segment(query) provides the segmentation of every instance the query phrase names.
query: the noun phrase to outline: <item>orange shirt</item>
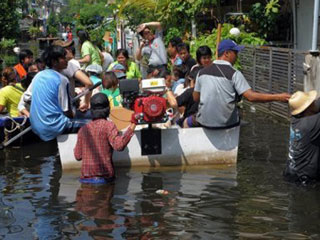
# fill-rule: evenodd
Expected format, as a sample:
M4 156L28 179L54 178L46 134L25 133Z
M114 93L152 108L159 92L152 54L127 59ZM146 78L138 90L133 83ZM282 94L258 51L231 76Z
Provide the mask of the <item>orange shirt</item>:
M20 63L14 66L14 67L17 72L19 75L20 79L23 79L27 74L27 73L22 64Z

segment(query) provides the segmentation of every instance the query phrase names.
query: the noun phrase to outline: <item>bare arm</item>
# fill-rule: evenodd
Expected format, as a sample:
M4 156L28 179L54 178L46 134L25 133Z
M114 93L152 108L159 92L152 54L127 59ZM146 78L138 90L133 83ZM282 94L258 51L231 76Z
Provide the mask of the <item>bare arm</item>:
M79 69L75 74L74 77L82 83L87 89L91 87L93 84L88 76L83 72ZM89 106L90 102L90 99L92 94L91 92L85 95L85 105L87 106L80 106L80 110L87 110Z
M200 102L200 92L198 92L194 91L193 94L193 100L196 102Z
M288 102L288 101L291 96L290 94L286 93L273 94L263 93L254 92L251 88L243 93L243 95L248 101L253 102L269 102L273 101Z
M5 108L5 106L1 105L0 106L0 112L2 112Z
M166 93L167 95L167 99L170 106L175 109L178 108L178 104L176 99L172 91L170 90L169 89Z
M81 64L85 63L89 63L91 60L91 59L90 55L87 55L85 56L81 59L80 59L77 61Z
M157 28L155 29L160 30L162 29L162 26L160 22L147 22L149 23L145 23L144 22L145 26Z
M141 42L143 43L141 43L139 48L137 49L136 54L136 58L139 62L142 58L142 50L145 45L143 41Z

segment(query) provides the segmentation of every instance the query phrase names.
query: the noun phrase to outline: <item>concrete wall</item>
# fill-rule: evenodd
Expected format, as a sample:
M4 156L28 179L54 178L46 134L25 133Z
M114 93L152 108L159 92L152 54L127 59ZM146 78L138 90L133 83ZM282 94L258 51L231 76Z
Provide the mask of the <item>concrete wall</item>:
M313 17L314 5L314 0L300 0L298 5L297 6L297 49L302 50L309 50L311 49L312 39ZM318 39L320 39L319 36Z

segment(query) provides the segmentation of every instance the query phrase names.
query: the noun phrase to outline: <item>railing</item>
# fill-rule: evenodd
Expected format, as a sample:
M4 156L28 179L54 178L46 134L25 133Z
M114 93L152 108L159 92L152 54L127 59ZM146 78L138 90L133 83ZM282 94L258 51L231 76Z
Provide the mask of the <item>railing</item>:
M241 70L254 91L269 93L276 93L287 92L292 93L298 90L303 90L303 63L305 58L306 52L289 49L269 47L261 47L247 46L239 55L241 66ZM255 107L268 112L272 113L281 117L288 118L289 114L288 103L272 102L270 103L254 103Z

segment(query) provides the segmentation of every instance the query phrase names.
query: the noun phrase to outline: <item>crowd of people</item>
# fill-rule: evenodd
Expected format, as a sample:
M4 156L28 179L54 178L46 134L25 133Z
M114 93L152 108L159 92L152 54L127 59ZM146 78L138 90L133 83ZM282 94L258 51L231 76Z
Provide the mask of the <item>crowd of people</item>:
M123 79L134 79L143 80L139 65L129 56L127 49L117 49L114 60L110 53L103 51L91 41L88 32L81 30L77 32L79 40L81 55L80 59L75 59L75 48L74 43L71 39L54 41L51 46L47 48L40 58L33 61L33 53L29 50L22 50L19 55L19 63L13 67L6 67L2 74L2 87L0 91L0 112L6 111L12 117L23 115L28 116L34 132L44 141L48 141L63 133L70 132L78 132L78 139L74 152L76 159L83 161L81 178L82 182L108 182L113 180L115 176L112 161L112 150L122 150L128 143L133 134L137 121L134 112L130 125L124 134L120 134L115 125L108 117L111 109L122 105L122 97L119 90L119 82ZM213 54L209 46L200 46L196 52L196 60L191 56L189 45L179 37L171 38L166 49L163 39L163 30L160 22L151 22L141 24L136 28L141 38L141 43L134 57L140 63L147 65L146 78L165 78L166 86L166 94L168 107L174 110L174 118L169 120L169 125L176 124L183 128L200 127L211 129L231 128L240 125L240 118L237 104L243 97L252 102L268 102L272 101L287 102L292 96L288 93L259 93L252 89L241 72L233 67L243 47L228 39L221 41L217 49L219 57L213 61ZM102 83L79 102L72 101L76 94L97 84Z

